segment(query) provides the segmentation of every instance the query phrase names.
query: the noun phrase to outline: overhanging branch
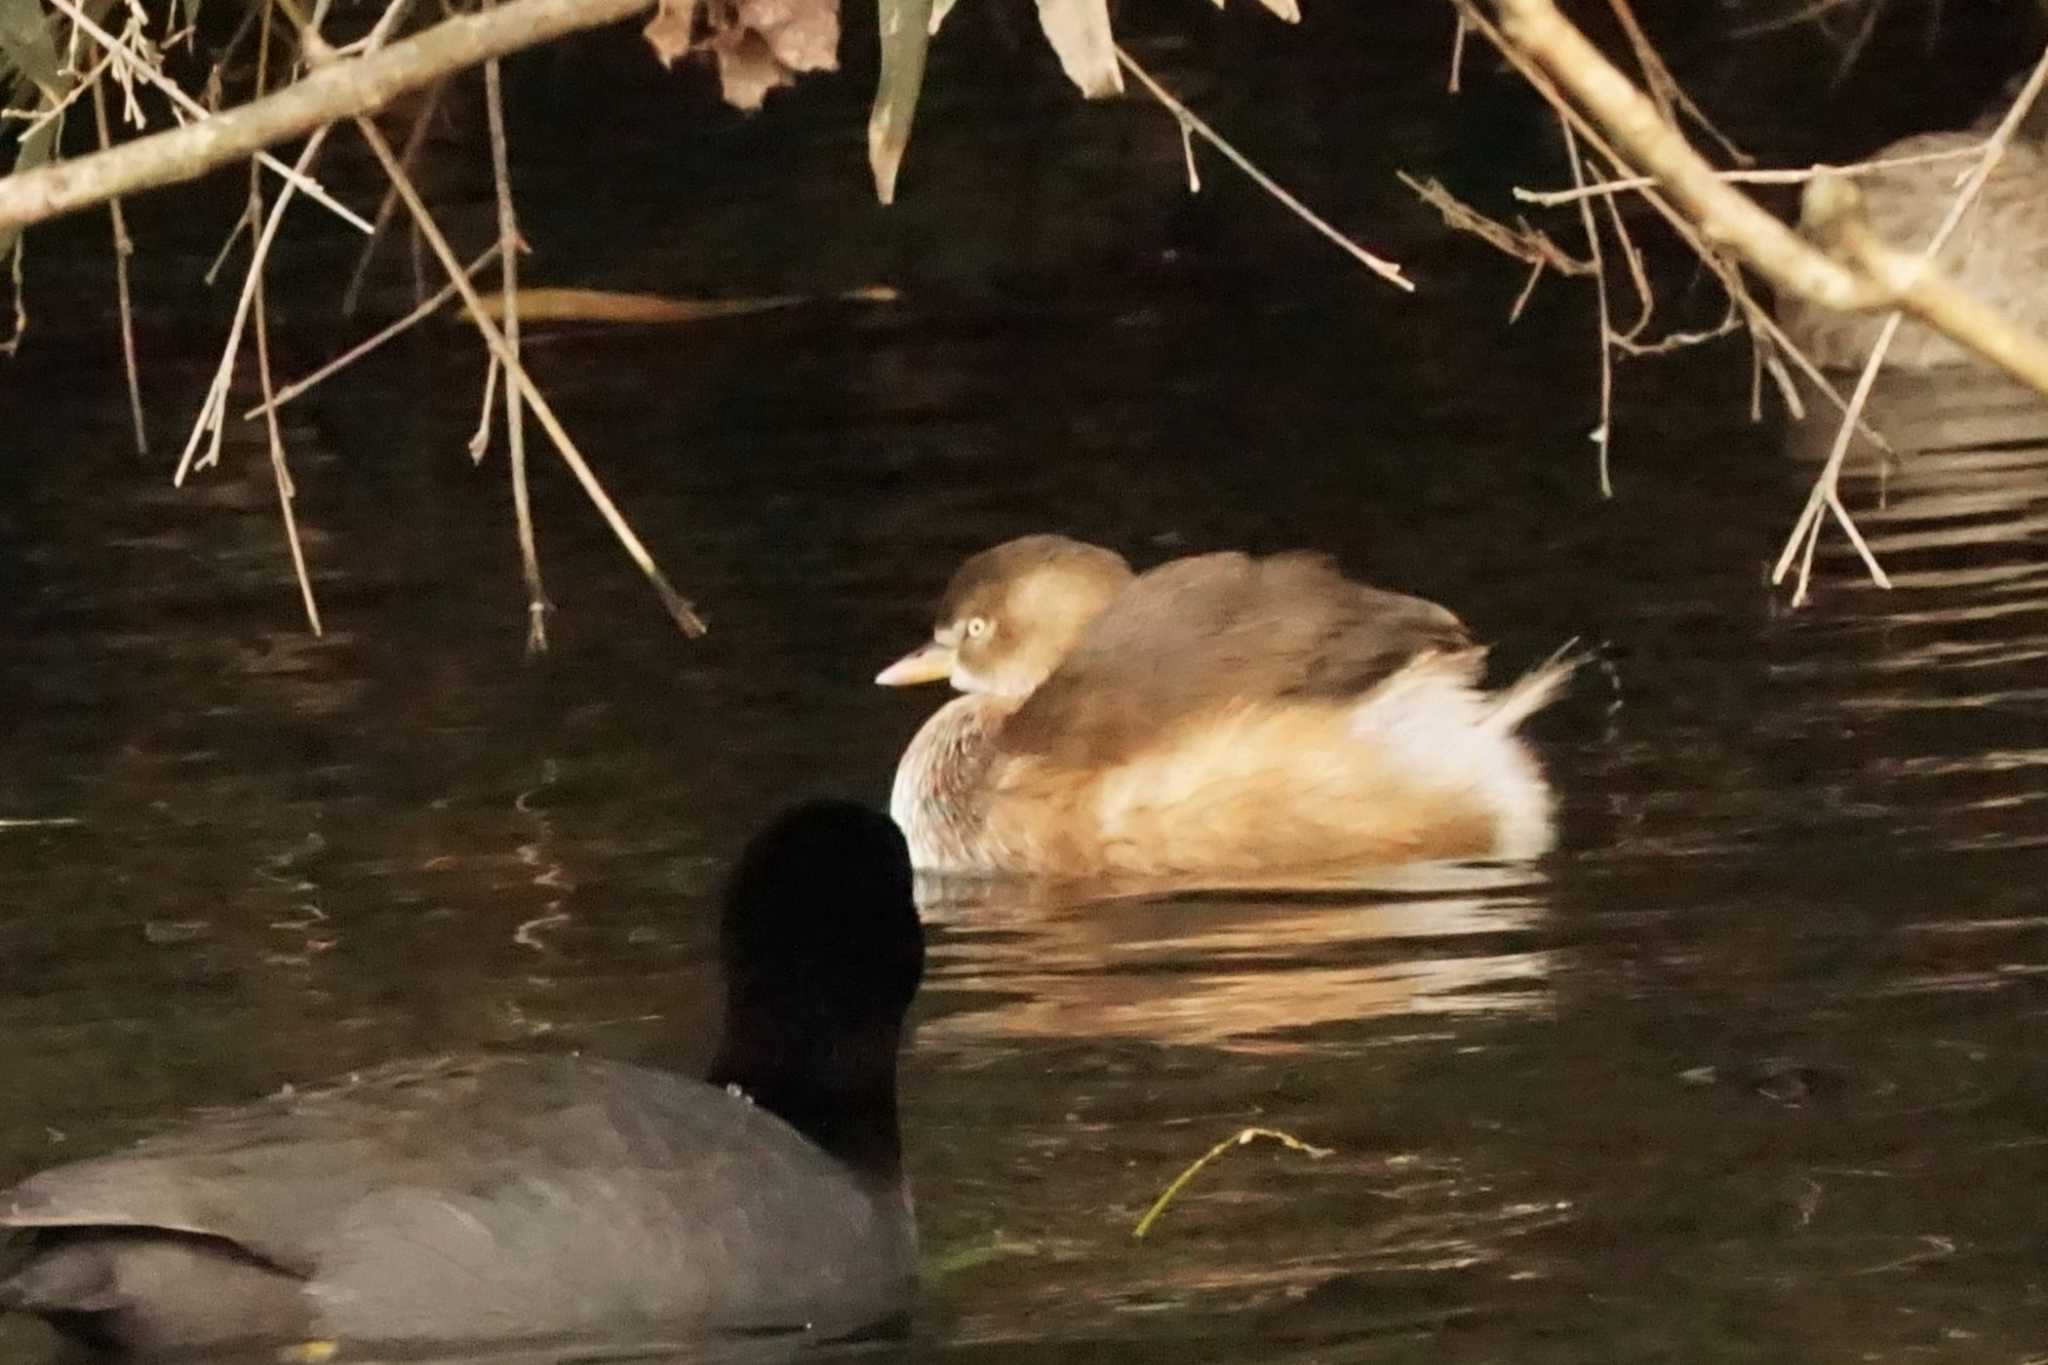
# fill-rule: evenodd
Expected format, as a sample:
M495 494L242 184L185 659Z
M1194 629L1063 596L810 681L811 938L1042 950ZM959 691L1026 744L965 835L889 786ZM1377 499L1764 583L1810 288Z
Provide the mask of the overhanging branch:
M1846 238L1855 249L1836 255L1818 249L1718 175L1645 96L1561 14L1553 0L1496 0L1506 34L1608 131L1639 169L1650 173L1693 218L1707 240L1730 248L1780 288L1836 309L1900 309L1929 324L2040 391L2048 394L2048 346L1963 294L1937 265L1866 239ZM1844 188L1830 192L1853 214L1853 194Z
M187 180L338 119L375 112L400 95L457 71L574 31L621 20L651 7L651 0L511 0L490 10L456 17L367 56L337 61L272 94L214 116L65 162L0 179L0 226L29 225L139 191Z

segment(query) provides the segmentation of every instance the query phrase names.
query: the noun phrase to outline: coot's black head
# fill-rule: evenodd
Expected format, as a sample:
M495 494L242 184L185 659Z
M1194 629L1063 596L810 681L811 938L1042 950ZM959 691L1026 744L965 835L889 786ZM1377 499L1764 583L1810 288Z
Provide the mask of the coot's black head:
M832 1153L877 1175L894 1178L900 1158L896 1128L895 1069L903 1021L923 973L924 942L913 896L911 865L903 836L890 818L851 802L816 799L788 809L752 839L742 854L726 891L719 941L727 985L724 1037L710 1080L739 1087Z

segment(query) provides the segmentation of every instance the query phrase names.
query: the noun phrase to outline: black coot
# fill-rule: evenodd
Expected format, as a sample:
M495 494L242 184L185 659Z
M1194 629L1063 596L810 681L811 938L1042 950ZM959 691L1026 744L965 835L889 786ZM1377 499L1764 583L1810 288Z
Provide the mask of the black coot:
M923 946L904 841L888 818L849 803L815 802L790 810L748 845L727 891L720 936L728 989L721 1050L706 1082L603 1060L510 1055L391 1065L329 1086L210 1115L117 1154L46 1170L0 1196L0 1227L16 1230L0 1306L42 1316L62 1333L92 1345L139 1352L320 1339L353 1342L480 1342L808 1327L854 1329L901 1313L915 1276L915 1234L900 1161L895 1075L901 1028L922 972Z

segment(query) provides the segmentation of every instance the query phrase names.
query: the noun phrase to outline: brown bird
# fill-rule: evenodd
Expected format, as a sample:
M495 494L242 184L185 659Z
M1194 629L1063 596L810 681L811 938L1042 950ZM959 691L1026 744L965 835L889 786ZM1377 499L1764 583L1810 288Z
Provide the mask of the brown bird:
M2048 336L2048 180L2048 96L2036 102L1937 259L1960 288L2038 336ZM1856 177L1865 222L1878 238L1897 250L1916 251L1925 248L1946 216L1985 139L2007 112L2007 98L1965 131L1925 132L1887 144L1869 159L1906 162ZM1885 312L1841 312L1787 294L1780 299L1777 315L1789 338L1819 365L1837 370L1862 367L1885 321ZM1918 371L1985 363L1947 337L1910 318L1902 323L1885 356L1887 368Z
M1498 693L1479 689L1484 653L1455 615L1434 603L1348 581L1327 556L1296 552L1261 558L1225 552L1178 559L1137 576L1116 552L1058 536L1034 534L972 556L957 571L938 608L932 641L886 668L875 681L892 686L948 679L964 695L939 708L912 740L896 770L891 807L920 869L1070 878L1140 878L1236 885L1318 881L1366 867L1433 858L1536 856L1551 845L1553 799L1517 725L1554 697L1577 661L1556 657Z

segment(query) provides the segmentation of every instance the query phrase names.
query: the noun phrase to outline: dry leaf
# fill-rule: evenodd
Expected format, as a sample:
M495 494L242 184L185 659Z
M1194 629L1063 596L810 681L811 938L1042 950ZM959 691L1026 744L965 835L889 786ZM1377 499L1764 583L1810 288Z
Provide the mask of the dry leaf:
M1107 12L1107 0L1038 0L1038 11L1042 27L1068 78L1090 99L1121 93L1123 86Z
M897 177L910 134L921 89L934 0L877 0L880 25L881 67L868 130L869 157L878 199L884 206L893 202Z
M664 68L670 68L676 60L688 54L691 49L693 32L699 0L661 0L655 17L643 28L643 36L651 45Z
M778 60L767 42L754 30L740 29L718 39L715 48L723 98L732 107L751 112L759 109L769 91L794 82L794 75Z
M793 83L798 73L836 69L839 26L838 0L662 0L658 14L642 32L666 66L691 53L708 53L717 64L724 99L736 108L757 110L770 90Z
M796 73L835 70L840 33L839 12L836 0L747 0L741 7L741 23L759 33L781 65Z
M72 80L62 69L46 15L39 0L0 0L0 52L20 76L53 100L60 98L68 91ZM15 97L25 104L29 103L20 82L15 81Z
M1259 0L1262 5L1281 20L1290 23L1299 23L1301 18L1297 0ZM1225 5L1225 0L1214 0L1216 7L1222 9Z

